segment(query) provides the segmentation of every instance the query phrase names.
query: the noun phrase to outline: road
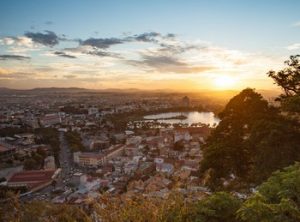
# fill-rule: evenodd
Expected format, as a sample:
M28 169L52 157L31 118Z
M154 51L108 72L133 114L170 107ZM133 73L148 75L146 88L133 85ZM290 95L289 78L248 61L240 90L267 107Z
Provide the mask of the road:
M66 141L64 136L64 132L60 132L59 134L60 146L60 150L59 157L60 167L62 170L61 172L61 176L56 180L57 182L55 187L58 188L62 188L63 190L67 189L66 185L70 182L70 178L72 177L73 166L74 166L72 153L70 151L67 141ZM31 193L21 198L22 201L29 201L34 199L37 200L51 200L51 197L52 198L50 194L54 187L52 186L48 186L37 192Z
M59 133L60 147L60 152L59 156L60 166L62 170L61 173L61 178L62 178L59 184L56 185L60 186L63 185L63 184L65 180L65 184L70 178L72 173L71 172L74 165L73 161L73 157L71 152L68 146L68 144L65 138L64 133L65 132L61 132Z

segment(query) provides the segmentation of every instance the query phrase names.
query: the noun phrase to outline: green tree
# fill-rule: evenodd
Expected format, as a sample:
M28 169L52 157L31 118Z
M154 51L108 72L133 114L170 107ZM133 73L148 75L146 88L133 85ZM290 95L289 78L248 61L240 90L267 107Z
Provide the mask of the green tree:
M37 163L33 158L29 158L25 159L25 160L23 164L23 168L26 170L32 170L36 169L38 164Z
M256 221L277 222L293 222L300 221L300 164L298 163L293 165L285 168L281 171L277 171L264 183L258 187L258 192L245 201L242 206L237 213L239 218L243 221L252 222Z
M283 69L277 72L272 70L268 72L268 76L272 78L275 82L275 84L276 84L282 88L284 92L277 100L281 101L282 107L283 110L291 112L300 112L300 55L293 55L295 56L290 56L289 60L285 61L285 64L288 66Z
M260 183L269 177L273 171L277 170L292 164L296 161L300 160L300 139L299 124L282 116L278 116L270 119L264 119L256 122L251 131L249 139L247 141L247 145L250 152L252 166L249 178L252 182Z
M83 150L85 149L82 143L82 139L79 133L75 131L68 131L65 135L65 137L70 147L73 152L81 151L85 151Z
M202 222L233 222L238 221L236 218L236 212L239 208L240 207L242 202L237 198L228 193L224 192L217 192L208 197L204 199L199 201L196 205L195 216L195 220L193 221Z
M246 142L250 135L251 130L257 121L276 115L276 110L269 106L266 100L263 99L261 95L257 93L252 89L248 88L239 93L239 94L231 99L219 116L220 116L221 121L208 139L206 144L203 149L203 159L201 163L201 171L202 173L210 169L215 173L210 177L213 182L211 185L216 184L221 184L221 179L223 178L227 180L232 176L240 178L247 178L249 170L251 167L251 162L250 147L246 146Z
M300 55L293 55L295 56L290 56L290 60L284 61L287 66L287 67L277 72L276 72L272 70L268 72L268 76L272 78L278 86L280 86L284 91L285 95L283 95L283 97L288 96L300 95L300 60L299 62Z

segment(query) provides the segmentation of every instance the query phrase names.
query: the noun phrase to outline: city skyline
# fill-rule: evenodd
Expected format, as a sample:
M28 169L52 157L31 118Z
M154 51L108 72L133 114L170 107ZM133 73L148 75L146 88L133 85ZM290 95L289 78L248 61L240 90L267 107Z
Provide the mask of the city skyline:
M150 89L197 90L224 90L231 89L238 90L248 87L263 89L277 89L270 78L265 74L272 69L277 70L282 68L289 55L300 54L300 18L297 12L300 2L292 1L217 1L209 3L205 1L153 1L149 2L133 1L90 1L86 2L58 1L40 2L31 0L25 2L11 1L1 1L0 30L0 87L23 89L42 87L77 87L95 89L118 88L122 89L133 88L152 90Z

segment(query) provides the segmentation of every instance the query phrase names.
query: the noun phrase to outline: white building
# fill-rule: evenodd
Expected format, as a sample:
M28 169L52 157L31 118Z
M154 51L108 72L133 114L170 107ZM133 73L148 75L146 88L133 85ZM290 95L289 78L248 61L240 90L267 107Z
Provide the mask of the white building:
M174 166L172 164L168 163L162 163L160 164L156 164L156 171L158 172L165 173L169 175L173 173L174 171Z
M91 115L98 114L98 108L94 107L90 107L89 109L88 107L88 115Z
M59 114L58 113L55 113L51 114L47 114L44 116L40 118L40 122L42 126L47 127L57 124L61 123L61 118Z
M124 152L124 146L123 144L121 145L117 145L113 146L104 152L100 153L90 152L77 152L73 153L73 158L75 163L81 166L97 167L103 165L104 165L114 158L119 156L123 154Z
M192 139L192 138L188 130L184 129L177 129L176 131L175 129L174 136L174 143L176 143L178 141L183 140L188 141Z
M55 164L55 160L54 156L47 156L44 161L44 169L54 169L56 168Z

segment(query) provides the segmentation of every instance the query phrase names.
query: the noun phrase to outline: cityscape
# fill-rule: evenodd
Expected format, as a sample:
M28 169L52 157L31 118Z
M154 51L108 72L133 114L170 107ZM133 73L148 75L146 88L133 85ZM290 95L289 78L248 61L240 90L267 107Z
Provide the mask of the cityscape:
M300 221L300 66L300 30L299 3L293 0L239 1L234 0L206 1L118 1L35 1L2 0L0 6L0 221L19 222L182 222L295 222Z
M2 178L10 177L6 184L10 188L25 186L26 190L21 197L27 200L31 199L46 200L56 203L81 203L91 196L100 196L99 190L115 194L125 193L129 195L137 192L153 196L163 196L168 194L172 185L189 187L181 191L193 193L199 189L206 192L204 187L199 186L199 177L197 173L202 156L200 148L214 127L218 124L219 120L212 111L220 108L224 104L222 100L211 103L204 103L205 98L194 94L190 97L179 94L139 92L100 92L74 88L66 89L58 93L59 89L21 90L2 90L1 103L1 154L3 173ZM193 115L191 122L185 123L189 115ZM170 117L159 116L171 113Z

